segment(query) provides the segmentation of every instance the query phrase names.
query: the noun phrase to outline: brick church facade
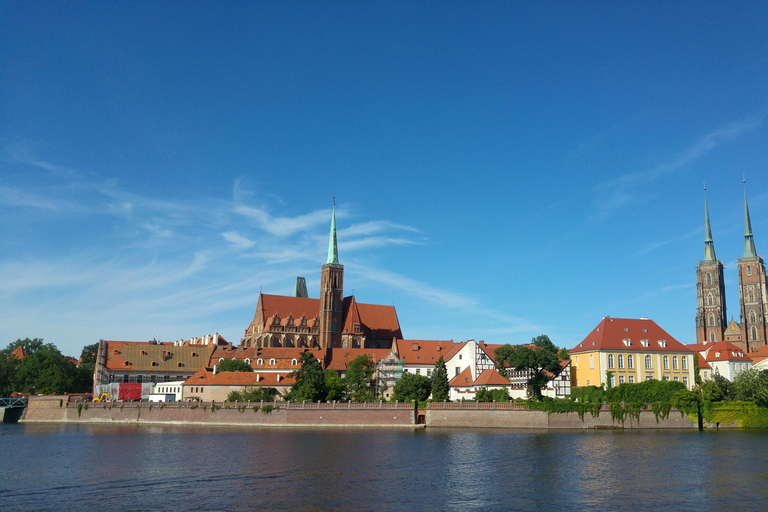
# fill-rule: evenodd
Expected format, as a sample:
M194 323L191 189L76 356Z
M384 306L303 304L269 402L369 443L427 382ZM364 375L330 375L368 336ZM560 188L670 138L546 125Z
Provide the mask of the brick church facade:
M710 224L707 202L705 197L705 248L704 259L697 264L697 306L696 325L697 343L703 344L729 340L747 353L754 351L768 343L768 284L764 262L755 249L745 188L744 197L745 232L744 255L737 260L739 279L739 322L727 322L726 311L725 286L723 276L723 263L716 258Z
M336 231L335 204L332 215L327 262L321 267L320 299L307 298L302 278L298 278L294 296L271 295L260 293L254 317L239 344L244 347L345 348L391 348L393 339L402 339L402 333L394 306L357 303L355 296L343 297L344 266L339 263Z

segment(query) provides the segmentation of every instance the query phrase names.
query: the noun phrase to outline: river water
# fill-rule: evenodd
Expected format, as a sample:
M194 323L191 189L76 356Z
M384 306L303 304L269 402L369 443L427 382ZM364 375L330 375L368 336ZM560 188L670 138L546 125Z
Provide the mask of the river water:
M731 431L695 432L655 431L556 431L453 429L400 430L390 429L321 429L34 424L0 425L0 511L27 510L144 510L148 511L363 510L768 510L768 432Z

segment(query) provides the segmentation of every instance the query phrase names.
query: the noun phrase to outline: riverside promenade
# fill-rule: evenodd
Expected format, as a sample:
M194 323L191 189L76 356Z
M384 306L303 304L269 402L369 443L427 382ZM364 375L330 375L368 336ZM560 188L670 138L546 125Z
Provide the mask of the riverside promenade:
M362 403L341 402L337 403L244 402L204 403L175 402L169 403L126 402L81 402L74 397L49 395L31 398L21 421L26 422L142 424L241 425L280 427L392 428L501 428L559 430L582 429L660 429L697 430L697 421L673 409L662 418L650 410L641 410L637 418L629 417L623 421L613 418L607 405L603 406L597 416L587 413L581 417L576 413L551 413L530 409L523 403L436 402L427 404L426 408L415 409L412 404L384 402ZM736 425L719 425L718 428L736 428Z

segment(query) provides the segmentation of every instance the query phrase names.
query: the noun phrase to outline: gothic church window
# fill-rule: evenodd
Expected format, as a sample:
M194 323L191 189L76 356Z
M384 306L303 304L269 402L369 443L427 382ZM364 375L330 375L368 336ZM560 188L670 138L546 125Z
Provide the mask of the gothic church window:
M713 344L716 340L715 339L715 333L716 332L712 331L710 333L710 340Z
M752 302L754 301L754 293L751 289L749 292L749 301Z
M755 326L753 326L751 330L752 330L752 338L753 340L757 340L757 330Z
M709 295L708 298L708 305L711 306L713 305L713 299L712 295Z
M756 316L754 311L751 311L750 314L750 319L751 323L755 323L756 321Z
M707 281L707 285L712 285L712 281L711 274L707 273L706 279Z
M752 275L751 267L749 264L747 267L747 275L750 276Z
M714 326L715 324L714 315L712 314L710 314L709 319L709 324L710 326Z

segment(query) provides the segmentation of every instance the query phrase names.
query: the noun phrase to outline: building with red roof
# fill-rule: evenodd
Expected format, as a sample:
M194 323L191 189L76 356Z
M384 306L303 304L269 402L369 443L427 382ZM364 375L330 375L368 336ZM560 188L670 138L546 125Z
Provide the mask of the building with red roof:
M298 278L293 297L260 293L254 317L246 330L240 344L247 347L318 348L391 348L393 340L403 338L394 306L358 303L354 296L343 297L343 265L339 264L336 234L335 205L332 216L327 262L321 268L321 282L320 299L306 297L306 287L304 278Z
M628 319L605 317L577 346L570 350L573 383L576 387L607 384L611 386L654 379L680 381L690 389L695 383L693 358L695 353L674 338L653 321L646 318Z
M715 375L720 375L731 381L741 372L753 366L753 362L750 356L743 351L742 348L733 343L726 341L721 341L712 343L687 345L693 350L697 351L700 357L699 362L699 368L700 376L704 381L709 380ZM702 370L702 362L712 371L707 373L706 377Z

